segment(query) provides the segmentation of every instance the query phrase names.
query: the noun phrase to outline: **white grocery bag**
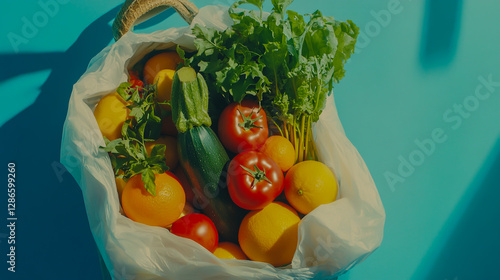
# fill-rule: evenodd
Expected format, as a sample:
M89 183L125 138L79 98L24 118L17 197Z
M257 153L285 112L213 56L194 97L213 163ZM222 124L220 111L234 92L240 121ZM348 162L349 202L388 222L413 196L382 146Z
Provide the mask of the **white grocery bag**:
M200 10L190 26L159 31L149 34L137 34L129 32L114 44L107 47L92 59L86 72L73 87L63 133L61 152L61 161L76 180L81 189L91 230L98 248L113 279L317 279L331 279L342 274L364 259L379 246L382 240L385 214L376 186L363 160L355 148L346 137L337 114L333 97L329 97L326 108L318 121L313 127L320 160L333 170L340 184L339 197L335 202L320 206L302 219L299 226L299 240L292 263L285 267L276 268L269 264L247 260L221 260L194 241L173 235L167 230L134 222L122 215L111 163L107 153L98 148L105 145L92 111L101 97L113 91L123 82L127 80L127 68L133 65L146 54L154 50L171 48L178 44L186 50L194 50L194 38L191 34L192 25L199 24L224 30L232 23L225 6L206 6Z

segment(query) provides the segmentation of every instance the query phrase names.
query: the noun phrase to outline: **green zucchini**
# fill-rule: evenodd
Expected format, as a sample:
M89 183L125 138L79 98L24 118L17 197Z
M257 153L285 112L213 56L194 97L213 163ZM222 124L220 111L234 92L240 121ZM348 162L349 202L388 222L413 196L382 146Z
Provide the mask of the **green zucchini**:
M208 112L208 89L202 76L189 67L184 67L175 72L173 84L171 102L173 120L179 132L177 142L181 167L185 172L195 195L194 207L198 208L214 222L221 239L233 242L238 242L238 234L239 226L247 211L237 206L231 199L227 189L225 178L226 174L225 167L229 160L227 153L214 132L210 127L211 121Z

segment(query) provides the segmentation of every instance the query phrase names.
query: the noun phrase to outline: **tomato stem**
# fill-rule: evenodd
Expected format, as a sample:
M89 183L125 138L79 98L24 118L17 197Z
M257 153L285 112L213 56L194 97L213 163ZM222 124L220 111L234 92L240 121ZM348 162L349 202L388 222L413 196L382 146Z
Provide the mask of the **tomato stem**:
M243 122L240 122L238 125L243 128L247 131L253 128L260 128L262 129L263 127L256 125L254 123L262 118L262 116L260 116L254 119L252 119L253 113L254 113L253 110L249 116L245 116L239 109L237 109L241 116L243 120Z
M272 182L268 179L266 175L265 169L264 167L261 171L257 165L254 165L254 170L252 170L242 165L239 166L251 174L249 175L252 176L254 180L253 180L251 188L254 188L256 184L262 181L266 181L272 184Z

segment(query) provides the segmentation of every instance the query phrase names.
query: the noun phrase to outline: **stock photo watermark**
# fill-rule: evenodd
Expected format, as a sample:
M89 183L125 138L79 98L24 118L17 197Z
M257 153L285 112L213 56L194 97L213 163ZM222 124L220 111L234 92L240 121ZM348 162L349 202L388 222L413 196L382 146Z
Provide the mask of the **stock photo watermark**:
M306 266L317 266L321 264L330 259L334 252L335 243L334 243L330 234L325 236L320 236L316 237L317 245L313 252L313 256L306 257L304 261L305 261Z
M8 215L6 219L6 227L8 231L8 234L1 233L0 236L2 238L6 238L7 248L6 250L7 262L8 265L7 270L11 272L16 272L16 225L17 221L16 208L16 164L13 162L9 162L7 165L7 206L5 210ZM1 240L0 243L4 243Z
M69 0L39 0L38 5L40 9L31 16L23 16L20 20L22 24L20 26L16 32L11 31L6 35L15 53L19 53L19 48L21 45L28 44L30 40L34 38L39 34L40 30L44 28L49 24L51 19L55 17L59 12L62 5L69 3Z
M475 88L474 92L467 96L459 103L454 104L442 114L442 120L448 126L442 127L437 127L432 130L429 136L423 139L414 139L415 149L404 155L400 154L398 157L398 166L396 171L384 171L384 177L391 191L395 192L397 184L402 183L410 176L415 173L417 167L421 166L425 161L435 153L439 146L447 141L449 136L446 132L446 128L450 128L452 131L457 130L461 127L466 120L470 118L475 111L480 107L481 103L487 101L494 93L500 93L500 79L495 81L493 75L489 74L487 77L483 76L478 76L478 83Z
M387 27L391 22L394 16L398 15L403 12L404 8L400 0L391 0L387 2L387 8L377 11L373 10L369 11L373 18L373 20L371 20L365 24L364 28L360 28L356 48L356 52L361 53L363 49L367 47L371 43L373 38L379 36L382 31L382 29Z

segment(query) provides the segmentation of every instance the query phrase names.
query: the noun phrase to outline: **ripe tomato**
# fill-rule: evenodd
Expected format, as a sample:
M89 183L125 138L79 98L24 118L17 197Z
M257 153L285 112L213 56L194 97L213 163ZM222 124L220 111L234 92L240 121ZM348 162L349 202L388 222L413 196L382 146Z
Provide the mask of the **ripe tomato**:
M236 103L232 103L225 108L221 114L218 124L218 131L219 137L223 145L229 150L235 153L239 153L244 151L255 150L262 146L267 138L269 133L266 114L264 110L259 106L258 102L249 100L243 100L240 104Z
M208 250L213 253L218 245L218 233L214 224L208 217L202 214L197 213L193 213L182 217L173 223L170 231L175 235L191 239L204 247Z
M228 181L227 181L229 193L234 203L240 207L249 210L261 209L269 204L283 191L284 185L283 186L284 177L280 167L270 158L264 154L256 151L248 151L238 154L230 163L228 169Z
M129 70L129 83L130 83L132 88L136 87L141 88L143 87L143 83L142 80L140 80L138 73L135 71L133 71Z

